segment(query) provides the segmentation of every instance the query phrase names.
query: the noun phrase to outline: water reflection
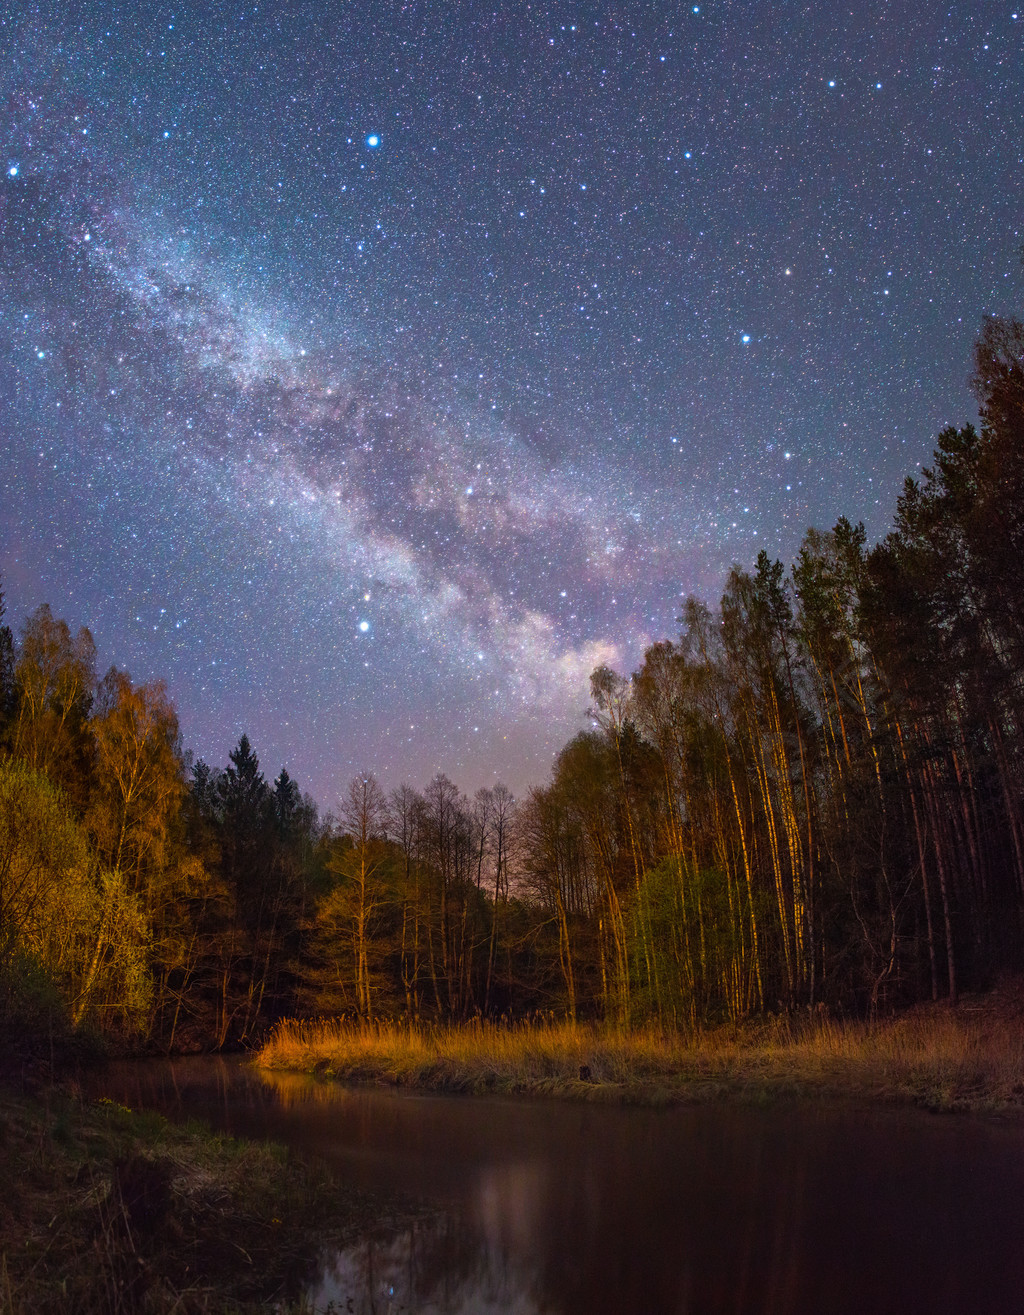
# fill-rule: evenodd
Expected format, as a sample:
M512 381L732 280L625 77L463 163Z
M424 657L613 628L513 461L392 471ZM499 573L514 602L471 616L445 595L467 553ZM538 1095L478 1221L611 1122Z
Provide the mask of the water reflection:
M328 1260L315 1296L344 1310L371 1312L557 1312L561 1315L643 1312L909 1313L1018 1312L1024 1287L1024 1221L1015 1206L1024 1192L1024 1130L975 1120L941 1119L910 1112L820 1109L810 1106L762 1111L729 1106L659 1111L539 1102L428 1097L340 1088L287 1075L260 1076L238 1065L206 1061L127 1068L104 1088L125 1103L199 1115L237 1135L272 1135L325 1158L345 1182L429 1201L437 1211L403 1230L367 1239Z
M387 1239L368 1239L328 1260L320 1285L312 1296L319 1309L333 1302L336 1309L360 1315L392 1315L414 1311L421 1315L487 1315L505 1312L509 1315L537 1315L551 1308L538 1300L523 1266L508 1266L507 1256L481 1245L460 1221L444 1213L429 1223L421 1223Z

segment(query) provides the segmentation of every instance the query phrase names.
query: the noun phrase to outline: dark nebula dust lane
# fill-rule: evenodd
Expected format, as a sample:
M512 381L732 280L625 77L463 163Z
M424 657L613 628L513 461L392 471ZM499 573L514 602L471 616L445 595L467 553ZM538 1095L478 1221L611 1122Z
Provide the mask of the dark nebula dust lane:
M354 768L420 784L441 769L469 789L501 777L518 789L543 778L557 749L586 719L588 673L602 661L629 671L650 640L671 635L685 594L714 596L731 561L748 563L762 546L788 561L806 527L848 515L883 533L902 478L927 460L939 427L970 418L969 351L983 313L1019 310L1024 19L1011 4L772 5L714 2L700 5L550 6L455 4L82 4L0 8L0 571L14 623L40 602L94 631L102 660L169 683L190 748L217 763L246 729L270 773L287 768L328 806Z

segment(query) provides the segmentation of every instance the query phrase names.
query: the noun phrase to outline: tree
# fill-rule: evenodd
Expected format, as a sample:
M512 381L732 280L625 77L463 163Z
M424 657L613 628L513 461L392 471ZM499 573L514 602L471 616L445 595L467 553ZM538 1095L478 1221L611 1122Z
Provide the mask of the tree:
M42 605L25 621L15 674L18 707L12 735L12 752L34 770L44 772L66 789L70 799L82 806L88 794L90 749L87 723L95 684L95 647L89 631L82 627L73 639L65 620L55 620L48 605Z
M965 531L974 565L973 577L989 616L1006 648L1007 665L1017 673L1016 693L1020 696L1024 670L1024 605L1018 583L1021 562L1024 558L1024 324L1018 319L987 317L975 348L972 386L979 403L982 431L976 470L976 500Z
M42 774L17 761L0 762L0 986L8 995L13 988L11 974L16 955L36 938L36 931L49 917L72 873L80 873L89 866L86 844L65 799Z
M220 937L221 972L221 1021L217 1032L222 1046L235 1028L240 1039L246 1038L259 1021L276 947L276 906L273 876L273 800L248 736L243 732L236 748L229 753L229 765L216 777L212 819L220 851L220 866L226 887L232 895L233 908L227 912L230 920Z
M789 999L796 1002L808 982L813 983L813 943L809 944L813 839L809 844L803 828L811 824L809 801L805 793L805 817L800 818L797 791L805 786L807 772L791 761L791 747L795 739L799 758L804 758L804 738L800 729L801 712L792 675L792 615L783 587L781 562L771 562L762 551L753 576L735 566L729 576L721 604L722 636L729 673L735 692L735 722L748 775L760 805L759 832L763 837L771 866Z
M516 802L511 790L499 781L487 794L488 811L493 869L493 884L489 944L482 1013L486 1016L490 1013L498 949L509 897L509 868L515 833Z
M388 831L399 852L400 866L399 885L401 906L400 953L400 973L407 1017L419 1019L421 1004L422 953L429 923L424 897L426 886L418 849L420 822L424 807L423 800L411 786L404 783L391 792L388 802Z
M466 910L465 901L470 898L473 847L466 801L454 783L442 773L437 773L424 792L418 816L419 845L427 879L427 936L426 955L437 1014L462 1017L469 1008L463 954L465 943L463 915Z
M557 931L558 966L564 988L565 1008L570 1020L575 1022L580 1008L579 926L582 921L579 894L585 880L582 874L585 862L583 837L560 792L553 786L549 788L534 787L517 813L517 830L524 852L524 877L529 893L554 923Z
M96 863L64 797L45 777L19 762L0 763L0 996L10 1008L27 961L35 960L58 985L75 1027L92 1018L103 1028L140 1025L151 994L146 957L148 934L144 908L119 875Z
M387 881L393 855L386 837L388 810L386 797L372 773L353 777L341 802L340 820L345 832L336 844L327 868L341 879L324 906L321 913L350 943L350 965L356 1012L367 1021L373 1018L374 974L371 959L371 939L377 920L388 897Z
M91 723L96 755L96 781L88 817L99 855L108 867L123 874L130 890L138 891L153 880L165 863L172 830L178 818L185 788L177 718L162 682L133 688L129 675L112 667L100 684L96 710Z

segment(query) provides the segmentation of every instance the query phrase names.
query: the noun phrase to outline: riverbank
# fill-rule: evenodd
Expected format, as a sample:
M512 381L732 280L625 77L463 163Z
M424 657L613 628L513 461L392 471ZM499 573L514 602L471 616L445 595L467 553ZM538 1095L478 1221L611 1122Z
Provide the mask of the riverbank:
M328 1175L291 1158L282 1147L218 1136L198 1125L174 1126L156 1114L136 1113L109 1101L85 1102L71 1086L45 1086L29 1095L0 1087L0 1310L5 1315L52 1312L56 1315L118 1315L136 1312L159 1315L266 1310L302 1309L300 1297L312 1278L324 1243L349 1236L375 1222L372 1203L341 1192Z
M497 1025L431 1026L384 1022L367 1025L326 1021L281 1023L254 1060L262 1069L300 1072L349 1083L372 1083L446 1092L562 1095L579 1099L662 1104L733 1097L755 1102L789 1098L853 1098L913 1104L937 1110L1024 1114L1024 984L1014 983L988 995L968 998L955 1010L945 1005L924 1006L873 1026L819 1016L783 1017L685 1035L652 1029L625 1031L564 1022Z

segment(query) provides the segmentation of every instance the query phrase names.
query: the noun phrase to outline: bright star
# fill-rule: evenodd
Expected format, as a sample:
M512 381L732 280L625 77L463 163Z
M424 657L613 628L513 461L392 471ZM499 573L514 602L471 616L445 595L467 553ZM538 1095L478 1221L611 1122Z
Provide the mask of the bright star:
M741 336L741 340L745 345L751 341L751 337L748 333Z
M359 622L359 630L363 633L368 632L370 628L370 624L367 620L363 620Z
M9 177L16 177L19 172L19 165L16 163L14 163L9 166L8 173Z
M372 134L366 137L366 145L371 149L379 147L380 139L377 134Z

